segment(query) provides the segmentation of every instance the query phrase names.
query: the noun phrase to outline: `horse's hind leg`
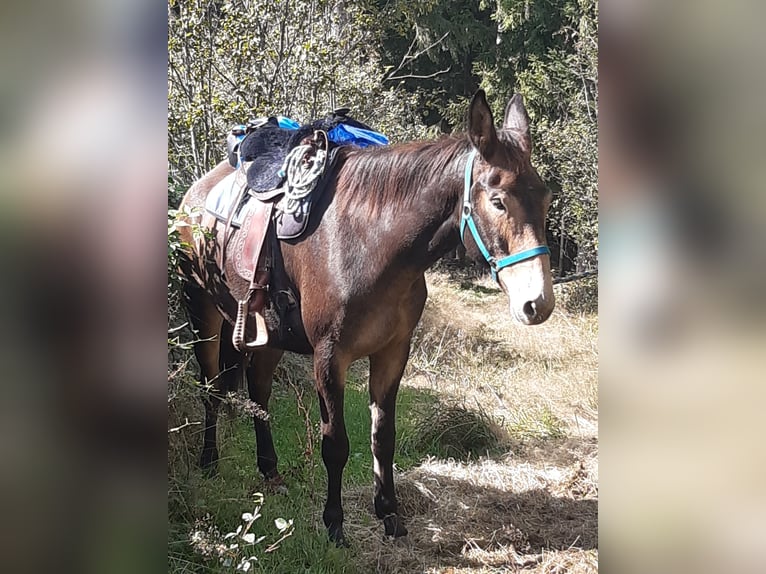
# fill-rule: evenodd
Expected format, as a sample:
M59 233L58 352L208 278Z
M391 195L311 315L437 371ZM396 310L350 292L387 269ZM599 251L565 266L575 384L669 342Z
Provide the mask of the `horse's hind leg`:
M395 420L396 398L401 378L409 356L410 338L392 343L380 351L370 356L370 382L369 386L371 418L371 445L373 457L374 481L374 506L377 517L383 520L386 535L397 537L406 535L407 531L398 514L398 505L395 493L393 471L393 459L395 444Z
M253 418L257 444L257 460L258 468L266 479L270 481L279 482L279 476L277 468L277 457L274 446L269 422L264 415L268 412L268 405L272 387L273 374L282 356L283 351L269 348L263 348L254 352L246 372L250 399L254 402L262 412L254 414Z
M205 409L205 422L203 444L199 465L204 469L214 471L218 460L217 439L216 441L218 409L223 395L236 377L237 363L233 353L221 353L221 341L225 336L224 325L228 325L217 310L210 296L198 286L188 282L185 288L186 302L190 319L198 340L194 345L194 352L201 371L202 383L209 386L208 392L204 393L202 398Z

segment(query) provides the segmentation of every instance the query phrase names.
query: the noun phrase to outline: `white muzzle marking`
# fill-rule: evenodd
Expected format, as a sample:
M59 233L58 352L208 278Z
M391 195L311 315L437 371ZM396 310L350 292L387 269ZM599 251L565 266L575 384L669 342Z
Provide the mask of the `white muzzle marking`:
M548 255L540 255L533 258L502 269L498 273L498 281L509 298L511 315L518 321L527 325L539 324L545 321L551 314L555 305L550 268L550 259Z

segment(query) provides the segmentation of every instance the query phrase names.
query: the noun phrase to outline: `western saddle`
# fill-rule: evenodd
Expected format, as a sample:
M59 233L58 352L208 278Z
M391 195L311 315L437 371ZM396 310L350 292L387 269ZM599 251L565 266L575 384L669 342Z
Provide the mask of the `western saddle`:
M229 161L236 171L216 185L207 198L206 209L224 223L220 267L226 275L235 274L250 283L246 293L237 303L237 315L233 330L232 343L239 352L246 352L268 344L268 332L264 315L273 265L269 233L281 240L298 238L306 229L311 209L327 186L328 176L332 173L338 149L342 145L366 146L388 144L386 137L348 116L348 109L342 108L325 118L297 128L297 123L283 117L252 120L246 125L235 126L227 136L227 152ZM254 331L254 337L247 338Z

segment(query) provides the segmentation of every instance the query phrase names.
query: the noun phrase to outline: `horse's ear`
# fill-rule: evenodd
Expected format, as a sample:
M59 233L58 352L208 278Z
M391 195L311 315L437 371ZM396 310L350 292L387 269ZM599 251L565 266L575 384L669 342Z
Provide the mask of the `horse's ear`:
M471 141L483 157L488 160L496 151L499 143L491 111L487 102L484 90L478 90L470 102L468 113L468 134Z
M523 102L523 98L521 94L514 94L506 107L503 124L503 130L513 132L514 138L523 150L527 152L531 152L531 140L529 128L529 118Z

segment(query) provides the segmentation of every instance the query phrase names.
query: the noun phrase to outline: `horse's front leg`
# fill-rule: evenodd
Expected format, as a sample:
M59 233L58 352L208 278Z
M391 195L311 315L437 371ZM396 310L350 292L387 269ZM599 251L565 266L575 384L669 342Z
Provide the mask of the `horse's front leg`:
M322 456L326 468L328 480L327 498L323 515L323 520L331 540L339 546L346 545L343 529L343 512L341 498L342 475L349 455L349 443L345 425L343 409L345 376L348 362L340 359L330 345L315 348L314 367L320 409L322 440Z
M406 535L407 531L398 514L398 505L395 493L393 471L393 460L395 445L395 420L396 398L401 378L409 356L410 340L409 335L405 340L392 343L382 350L370 356L370 376L371 444L373 458L374 480L374 506L377 517L383 520L386 535L397 537Z

